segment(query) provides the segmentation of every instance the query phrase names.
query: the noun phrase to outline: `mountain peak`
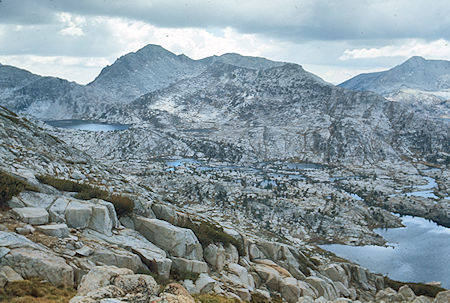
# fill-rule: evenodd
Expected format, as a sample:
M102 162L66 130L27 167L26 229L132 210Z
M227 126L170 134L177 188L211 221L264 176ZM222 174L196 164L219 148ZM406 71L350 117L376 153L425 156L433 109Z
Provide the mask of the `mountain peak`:
M413 56L401 64L399 65L402 66L416 66L425 64L425 63L429 61L420 56Z
M166 49L159 45L152 44L148 44L134 53L130 53L132 54L141 55L146 55L144 56L151 55L162 55L175 56L175 54Z

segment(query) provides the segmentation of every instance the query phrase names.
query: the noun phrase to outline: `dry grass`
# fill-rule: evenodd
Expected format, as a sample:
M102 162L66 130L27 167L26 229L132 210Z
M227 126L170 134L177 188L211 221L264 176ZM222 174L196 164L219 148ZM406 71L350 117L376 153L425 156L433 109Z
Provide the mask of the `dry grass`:
M128 197L120 195L109 194L109 193L101 189L88 184L79 183L69 180L54 178L56 177L45 175L47 176L36 176L39 182L47 184L56 188L61 191L74 192L78 192L74 197L78 199L84 200L88 200L96 198L104 200L112 203L113 204L118 215L129 213L134 209L134 201Z
M196 302L205 303L234 303L241 302L241 301L229 298L224 297L219 295L211 294L200 294L202 295L196 294L198 295L192 295Z
M440 292L445 290L444 288L433 285L430 285L422 283L402 282L393 280L387 277L384 277L384 279L385 287L389 287L397 291L398 291L401 286L406 285L410 287L414 292L417 296L423 295L426 296L433 298Z
M67 303L76 293L75 289L62 286L54 286L47 282L42 282L36 279L34 279L21 281L8 283L4 288L0 289L0 302L19 303Z

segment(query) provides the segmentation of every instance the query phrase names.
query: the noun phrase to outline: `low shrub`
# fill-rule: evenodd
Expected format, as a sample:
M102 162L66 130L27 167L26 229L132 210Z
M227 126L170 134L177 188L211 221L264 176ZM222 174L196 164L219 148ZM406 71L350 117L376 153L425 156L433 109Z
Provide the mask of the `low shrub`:
M387 277L384 277L384 279L385 287L389 287L395 290L396 291L398 291L401 286L406 285L410 287L414 292L417 296L423 295L426 296L430 297L434 297L440 292L445 290L444 288L433 285L424 284L424 283L402 282L393 280Z
M188 221L184 223L182 227L191 229L194 233L204 248L211 244L219 242L225 245L230 244L234 245L238 250L238 251L241 256L245 255L243 247L243 243L230 235L224 232L223 228L214 224L210 222L202 221L200 223Z
M13 176L7 173L0 170L0 206L2 206L14 196L18 195L21 191L28 190L37 191L37 189L18 177Z
M127 213L131 213L134 208L134 201L128 197L120 195L110 195L106 200L112 203L114 206L118 215L126 214Z
M5 287L0 289L0 302L19 303L67 303L76 293L75 289L62 286L56 287L47 282L42 282L37 279L30 279L32 280L27 280L8 283Z
M196 302L205 303L236 303L240 302L239 300L231 298L227 298L219 295L213 294L194 294L193 297L194 298Z
M198 279L199 275L199 273L188 272L186 271L182 271L176 270L173 266L170 271L170 278L175 281L179 281L190 280L195 281Z
M99 188L86 184L75 182L70 180L60 179L51 176L45 175L47 176L35 176L41 183L44 183L54 187L59 190L63 191L74 192L78 192L74 197L81 200L88 200L96 198L104 200L112 203L113 204L118 215L129 213L134 209L134 201L128 197L120 195L109 194L109 193Z

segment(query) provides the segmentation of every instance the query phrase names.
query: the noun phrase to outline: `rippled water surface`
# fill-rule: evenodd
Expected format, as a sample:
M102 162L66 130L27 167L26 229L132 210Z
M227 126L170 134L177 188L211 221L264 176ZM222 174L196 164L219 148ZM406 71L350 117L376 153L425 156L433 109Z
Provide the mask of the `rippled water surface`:
M388 247L372 246L362 246L358 247L352 246L334 244L328 245L321 245L321 247L334 253L337 255L353 261L377 273L386 274L393 279L397 280L415 282L421 282L440 281L445 288L450 289L450 229L438 225L426 219L408 216L404 216L402 219L405 228L386 229L388 230L378 229L375 231L383 236L388 242Z

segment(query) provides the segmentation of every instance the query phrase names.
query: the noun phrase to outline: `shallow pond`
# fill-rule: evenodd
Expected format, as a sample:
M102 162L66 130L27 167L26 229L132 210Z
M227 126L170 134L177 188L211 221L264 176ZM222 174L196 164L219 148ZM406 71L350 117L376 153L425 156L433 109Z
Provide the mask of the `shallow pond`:
M440 226L435 223L422 218L407 216L401 217L405 228L385 229L376 229L375 231L384 237L388 242L388 247L372 246L352 246L335 244L327 245L320 245L322 248L332 252L337 255L355 262L372 271L386 275L395 280L414 282L421 282L440 281L445 288L450 288L450 229Z
M110 131L123 130L127 129L132 126L129 124L107 123L100 122L96 121L86 120L54 120L52 121L46 121L44 122L54 127L83 130L94 131Z

